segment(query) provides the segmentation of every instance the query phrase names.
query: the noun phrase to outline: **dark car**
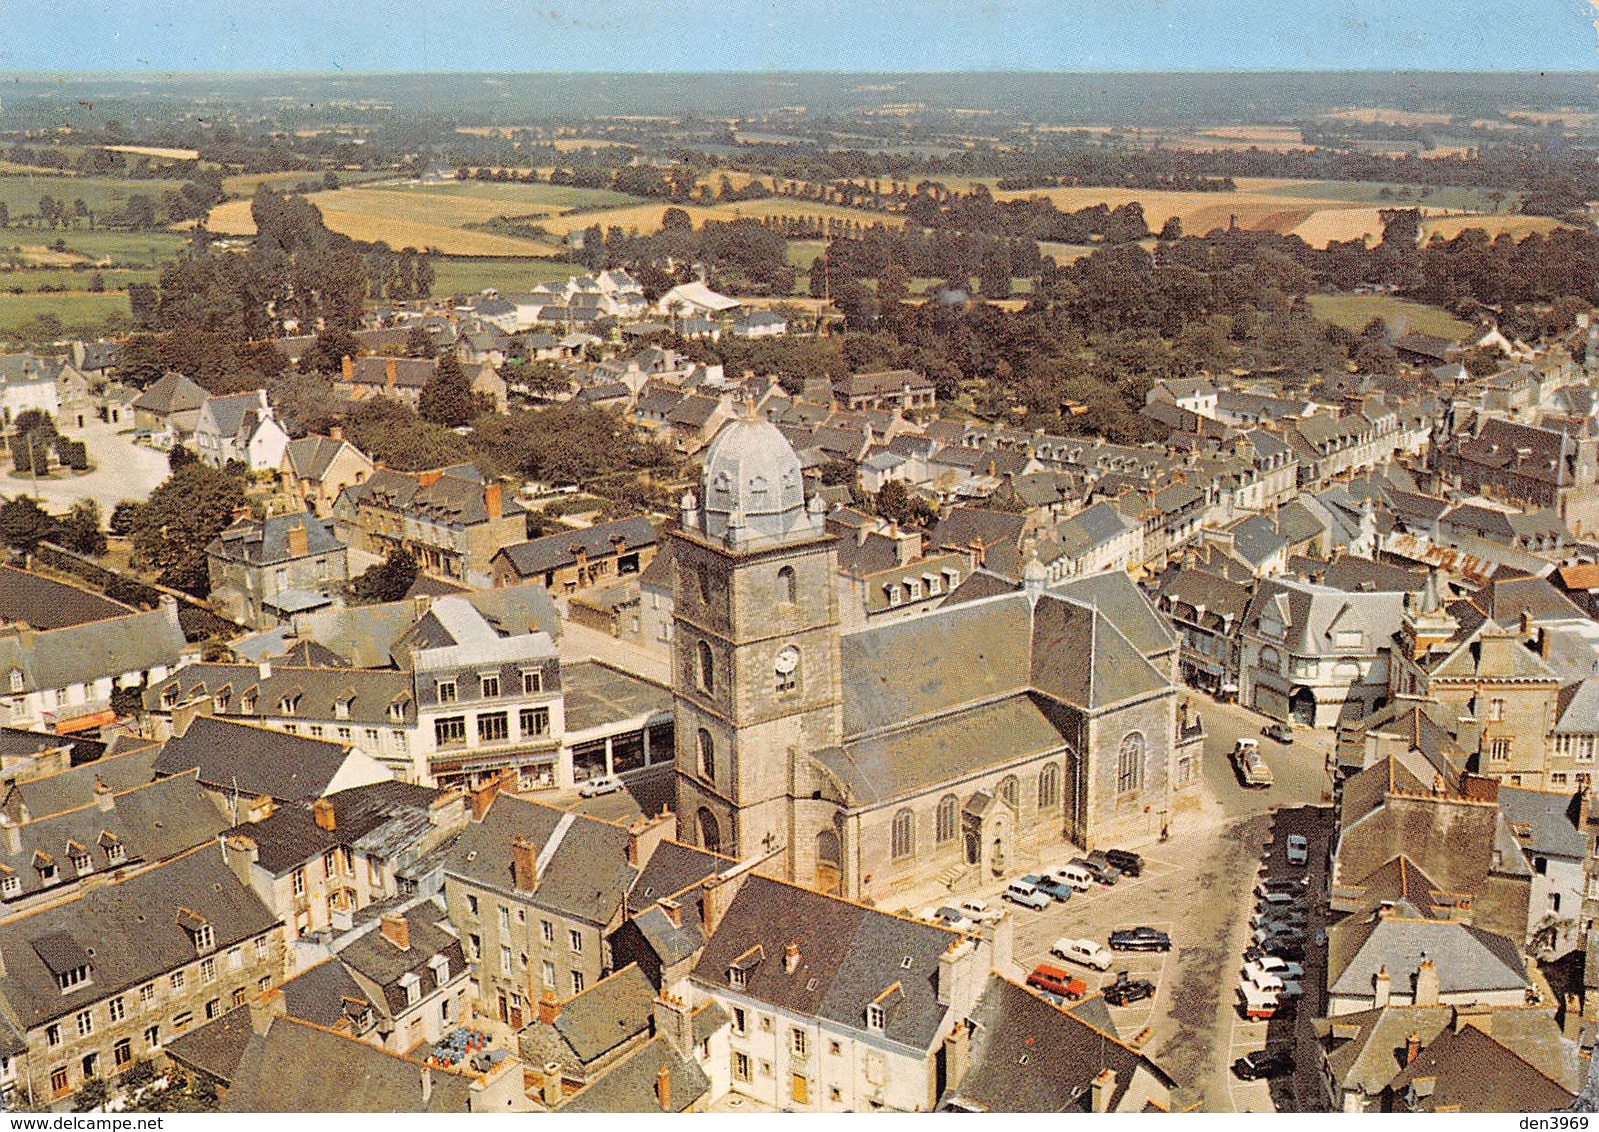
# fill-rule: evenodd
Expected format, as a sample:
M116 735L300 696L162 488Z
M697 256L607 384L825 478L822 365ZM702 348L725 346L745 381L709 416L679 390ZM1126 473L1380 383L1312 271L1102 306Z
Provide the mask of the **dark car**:
M1275 937L1259 948L1265 954L1273 955L1286 960L1303 961L1305 953L1304 940L1302 935Z
M1030 874L1022 878L1023 882L1032 884L1036 889L1058 902L1064 903L1070 899L1074 891L1071 886L1050 875Z
M1103 852L1107 861L1124 875L1135 878L1140 876L1144 862L1140 855L1131 851L1120 849L1110 849Z
M1153 997L1155 993L1155 985L1147 979L1133 979L1127 971L1121 971L1114 982L1103 989L1103 996L1110 1005L1123 1006Z
M1100 851L1092 851L1084 857L1075 859L1075 863L1080 863L1092 873L1100 884L1107 886L1114 885L1121 875L1119 870L1109 861L1104 853Z
M1294 1071L1295 1063L1291 1051L1285 1047L1272 1047L1245 1055L1234 1062L1232 1068L1235 1075L1243 1080L1269 1079L1286 1075Z
M1172 942L1168 933L1146 926L1141 926L1133 928L1114 931L1109 938L1109 945L1112 950L1123 951L1153 951L1166 952L1171 950Z
M1273 722L1261 728L1261 734L1282 744L1292 744L1294 736L1292 728L1287 724L1279 722Z

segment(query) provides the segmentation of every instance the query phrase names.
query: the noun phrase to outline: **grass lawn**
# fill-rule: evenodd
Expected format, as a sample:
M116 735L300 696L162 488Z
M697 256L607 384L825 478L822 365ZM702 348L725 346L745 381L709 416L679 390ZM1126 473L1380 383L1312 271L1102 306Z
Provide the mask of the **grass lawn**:
M1456 340L1472 329L1470 325L1454 317L1442 309L1386 295L1346 294L1316 294L1308 297L1312 310L1316 317L1357 333L1375 316L1383 319L1393 331L1402 319L1405 330L1412 330Z
M435 296L476 294L486 288L494 288L505 294L527 290L539 283L565 279L584 270L580 266L537 259L441 257L434 261L435 274L432 292Z
M77 327L96 328L110 316L119 314L125 318L129 315L128 296L122 292L109 292L98 294L80 292L68 294L30 294L19 296L0 292L0 334L8 333L46 313L54 314L68 329Z
M825 254L826 242L821 240L790 240L787 244L786 254L787 262L802 272L808 271L813 260Z
M41 291L47 288L60 288L68 292L89 290L90 276L99 273L105 290L126 290L132 282L154 282L160 273L153 269L41 268L9 270L0 269L0 292L13 292L19 289L25 292Z
M173 180L135 180L101 177L92 177L0 174L0 201L5 201L14 224L18 216L35 214L41 196L47 195L64 202L70 208L75 200L82 199L90 210L97 214L120 212L132 196L141 195L148 197L158 208L165 193L180 188L181 182ZM63 233L42 229L25 242L49 243Z
M91 231L80 229L57 234L71 251L80 253L95 262L105 261L118 266L157 267L188 244L187 236L165 231L134 232L110 230ZM4 233L0 233L0 243L11 243Z

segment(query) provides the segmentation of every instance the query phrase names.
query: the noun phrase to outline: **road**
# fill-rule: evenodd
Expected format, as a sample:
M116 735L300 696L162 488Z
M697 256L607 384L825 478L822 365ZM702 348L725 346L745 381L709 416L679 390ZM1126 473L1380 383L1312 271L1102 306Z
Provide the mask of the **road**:
M1208 789L1227 817L1242 817L1277 806L1331 802L1331 780L1327 769L1335 739L1334 732L1295 727L1293 743L1285 745L1265 737L1259 733L1267 718L1239 706L1218 704L1191 692L1186 696L1191 714L1197 712L1202 716L1206 732L1202 772ZM1273 772L1274 786L1265 790L1243 788L1234 772L1228 756L1241 736L1259 740L1261 753Z
M103 521L107 520L116 504L124 499L143 500L167 477L168 456L149 447L132 444L132 431L94 419L82 429L65 430L68 436L87 445L92 470L82 475L59 473L59 478L45 478L38 481L9 469L0 477L0 493L8 496L37 495L45 509L54 512L63 512L80 499L91 498L99 505Z

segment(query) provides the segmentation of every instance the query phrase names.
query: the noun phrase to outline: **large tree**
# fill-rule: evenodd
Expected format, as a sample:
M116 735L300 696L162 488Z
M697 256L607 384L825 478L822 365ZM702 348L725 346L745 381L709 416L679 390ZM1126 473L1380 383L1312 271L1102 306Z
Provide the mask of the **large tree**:
M197 462L179 466L151 495L134 519L132 534L135 565L159 571L159 582L204 597L209 591L205 548L232 521L236 510L246 503L241 479Z
M418 406L420 414L424 420L450 428L469 424L481 409L473 393L470 382L453 354L447 353L438 360L434 373L427 380L422 389Z

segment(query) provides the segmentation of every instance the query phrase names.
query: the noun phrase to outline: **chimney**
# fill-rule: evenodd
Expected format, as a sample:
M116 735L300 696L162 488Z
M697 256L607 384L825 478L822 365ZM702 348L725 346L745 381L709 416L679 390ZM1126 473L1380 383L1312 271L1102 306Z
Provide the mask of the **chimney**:
M469 796L470 801L471 817L474 822L481 822L489 809L498 791L498 779L491 779L472 791Z
M513 883L516 889L522 891L533 891L537 886L538 877L537 868L537 853L534 845L519 834L512 843Z
M287 551L289 555L296 557L302 557L308 554L308 533L303 519L296 519L289 527L287 533Z
M1548 628L1540 626L1537 631L1537 650L1541 659L1547 661L1550 656L1552 636Z
M688 1002L682 997L664 991L656 997L654 1004L654 1024L656 1034L665 1038L684 1060L693 1058L695 1045L692 1015Z
M110 811L115 809L115 802L114 795L110 787L100 778L96 775L93 790L97 807L102 811Z
M968 1070L970 1050L970 1032L966 1021L959 1021L944 1041L945 1079L949 1088L958 1088Z
M336 830L335 810L331 801L326 798L319 798L312 804L312 814L315 825L323 831L332 832Z
M559 1106L563 1098L561 1067L557 1062L548 1062L544 1064L540 1092L540 1099L545 1107L552 1110Z
M674 928L682 928L682 910L679 902L670 898L660 898L657 903L672 924Z
M272 1018L286 1013L286 1006L284 996L281 990L274 989L263 993L251 1000L250 1007L251 1028L255 1034L265 1036L272 1025Z
M553 1025L562 1011L553 991L546 989L540 993L538 1000L537 1015L539 1024L547 1026Z
M485 484L483 494L485 510L490 518L497 518L501 517L502 499L502 485L496 481Z
M662 1111L671 1111L671 1087L670 1072L667 1066L663 1064L658 1069L655 1080L655 1092L658 1103Z
M21 852L21 842L20 825L4 814L0 814L0 828L4 828L5 834L6 846L8 854L14 855Z
M801 954L799 946L796 940L790 940L785 947L783 963L785 974L793 974L798 967L801 959Z
M1114 1071L1108 1067L1101 1070L1091 1083L1092 1101L1092 1110L1096 1113L1105 1113L1110 1111L1116 1083L1116 1076Z
M354 375L354 367L352 358L348 355L344 355L341 359L341 369L343 378L346 383L353 383Z
M1379 1009L1388 1006L1391 994L1391 978L1384 964L1373 977L1374 991L1374 1007Z
M1407 1068L1413 1063L1421 1051L1422 1045L1418 1032L1413 1031L1408 1034L1405 1044L1404 1064Z
M344 441L344 431L341 425L333 425L328 429L328 434L331 439L337 441Z
M380 922L380 929L384 938L401 950L410 950L409 923L405 916L400 914L384 914Z
M258 664L258 678L263 681L271 678L272 674L272 666L270 660L261 660Z
M1456 1007L1453 1028L1457 1032L1468 1025L1474 1026L1486 1034L1492 1035L1493 1029L1494 1008L1484 1004Z
M1423 957L1416 973L1413 1000L1416 1006L1437 1006L1439 1002L1440 988L1438 975L1432 959Z
M385 360L385 391L391 391L396 383L396 361L393 357Z

